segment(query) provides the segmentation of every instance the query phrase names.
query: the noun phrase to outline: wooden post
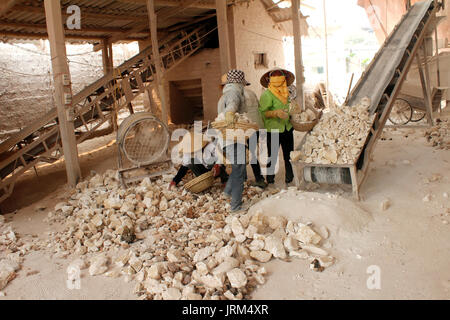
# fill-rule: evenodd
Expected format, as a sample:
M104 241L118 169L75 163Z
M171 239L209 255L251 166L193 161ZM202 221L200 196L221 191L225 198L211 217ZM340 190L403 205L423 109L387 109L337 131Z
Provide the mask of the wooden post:
M47 27L48 37L50 43L52 66L54 81L55 92L54 96L59 122L59 127L62 143L68 181L69 185L73 187L77 184L81 176L81 172L79 164L78 153L74 127L73 108L72 103L66 103L66 95L72 95L72 89L70 81L66 81L70 79L70 72L67 60L64 31L60 1L50 0L44 0Z
M105 75L112 71L114 67L113 64L113 56L112 43L110 43L107 39L103 39L102 41L103 45L102 53L103 67L104 75Z
M237 68L236 47L235 41L234 16L233 6L228 6L227 9L228 34L229 42L230 67L230 69L235 69Z
M292 0L292 7L291 5L292 13L293 34L294 40L294 44L295 66L296 77L297 97L297 101L302 110L306 109L305 108L304 99L304 93L303 89L304 79L303 69L302 52L301 27L300 14L300 0Z
M149 22L151 34L152 48L153 58L156 70L157 85L161 103L162 119L161 119L163 123L168 124L168 112L166 104L165 93L163 85L164 83L164 76L161 61L159 49L159 44L157 36L157 17L155 11L155 0L147 0L147 7L149 18Z
M432 101L433 99L431 91L431 84L429 70L428 64L427 53L425 43L422 45L422 49L424 57L424 65L425 73L426 87L428 99L428 107L430 115L429 118L429 122L431 126L434 125L433 120L433 108Z
M325 61L326 77L326 95L327 99L326 103L328 109L330 105L329 90L329 73L328 52L328 40L327 23L326 2L326 0L323 0L323 10L324 26L324 30L325 36L324 34L325 44L325 53L326 57Z
M228 31L227 6L227 2L223 0L216 0L216 4L217 20L218 28L220 53L221 69L221 73L223 74L227 72L232 68L230 52L230 41Z
M422 66L421 65L420 57L419 52L417 52L416 57L421 84L425 103L425 105L427 109L427 120L430 126L434 125L433 124L432 115L431 94L428 86L426 82Z

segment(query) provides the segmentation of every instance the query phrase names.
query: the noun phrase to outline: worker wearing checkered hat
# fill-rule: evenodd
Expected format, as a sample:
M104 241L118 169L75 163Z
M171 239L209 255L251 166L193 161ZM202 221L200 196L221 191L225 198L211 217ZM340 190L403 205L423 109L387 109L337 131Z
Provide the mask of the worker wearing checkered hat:
M245 144L234 142L224 146L224 152L227 158L231 163L232 170L224 190L225 194L231 198L231 211L236 212L242 210L242 195L244 188L244 182L246 178L246 148ZM227 72L226 82L223 89L223 94L218 103L218 114L225 114L225 121L229 124L234 123L236 113L242 114L246 112L246 107L244 93L244 87L249 84L245 79L244 71L233 69Z

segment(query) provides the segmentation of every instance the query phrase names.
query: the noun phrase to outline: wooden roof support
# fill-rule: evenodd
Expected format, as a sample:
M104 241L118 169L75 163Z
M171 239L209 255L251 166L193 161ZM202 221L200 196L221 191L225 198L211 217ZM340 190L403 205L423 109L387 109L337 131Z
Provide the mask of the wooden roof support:
M10 10L18 3L19 3L19 0L5 0L7 1L2 1L0 4L0 17L7 13Z
M137 33L139 33L147 28L147 26L143 24L139 24L128 31L119 33L112 36L108 38L108 42L112 44L125 38L126 38L131 35ZM103 45L101 43L94 46L94 51L98 51L102 49Z
M36 39L43 39L48 38L48 34L46 33L37 33L23 32L1 31L0 29L0 37L4 36L5 37L15 38ZM65 37L66 39L81 40L79 41L86 40L84 41L93 40L100 40L104 38L101 36L76 35L70 34L66 34ZM136 38L130 37L131 38L124 39L122 40L131 41L136 41L140 40L140 38Z
M159 21L163 21L168 19L184 11L186 8L191 7L197 3L201 1L199 0L185 0L178 6L173 8L163 9L158 12L158 19Z
M44 24L35 24L4 21L0 20L0 27L9 27L16 28L31 29L26 32L33 32L39 30L46 31L48 27ZM120 34L131 31L131 28L123 29L124 28L104 27L87 27L82 25L80 32L94 32L98 33L103 32L111 34ZM150 30L142 30L141 34L142 33L148 34ZM65 28L66 31L71 30L66 27Z
M82 18L103 19L109 19L119 21L132 21L136 22L137 21L146 22L147 18L142 15L134 15L122 14L118 15L112 14L108 14L99 12L95 12L90 9L82 8L81 12ZM43 8L35 6L23 5L16 5L12 10L33 13L40 13L44 14ZM62 16L64 17L71 16L65 10L62 10Z
M81 177L81 172L78 159L78 152L74 128L73 107L66 99L67 95L72 95L72 89L70 81L67 83L64 78L70 79L70 72L67 59L64 32L60 1L50 0L44 0L46 19L48 30L51 53L52 68L54 81L55 93L55 102L57 110L59 122L59 127L64 155L68 182L70 186L75 187Z
M214 0L201 0L197 2L192 7L204 9L215 9L215 7ZM156 0L154 5L163 6L167 6L176 7L180 6L180 0ZM119 0L122 2L132 3L145 4L149 0ZM221 1L225 1L227 0L223 0Z
M302 33L301 31L300 12L300 0L292 0L292 7L291 5L292 13L292 20L293 28L294 44L295 66L296 77L297 97L297 102L304 111L304 93L303 89L304 79L303 69L302 50L302 41L301 37Z
M232 69L231 46L230 42L228 22L227 11L227 5L226 1L222 0L216 0L217 24L218 24L219 42L220 59L221 67L221 73L223 74L227 72Z
M150 29L151 35L153 59L156 70L156 81L158 89L161 104L162 118L162 123L168 124L168 109L166 103L165 91L163 85L164 77L163 70L160 57L158 37L157 28L157 16L155 10L155 0L147 0L147 7L149 18Z

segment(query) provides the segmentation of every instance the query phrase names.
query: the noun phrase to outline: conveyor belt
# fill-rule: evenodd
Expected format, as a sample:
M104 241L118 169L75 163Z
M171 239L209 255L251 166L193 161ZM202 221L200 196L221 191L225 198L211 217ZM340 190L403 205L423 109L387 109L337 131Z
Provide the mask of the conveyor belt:
M367 97L371 98L370 114L376 114L372 129L368 135L362 151L354 169L350 166L325 166L312 163L303 164L307 167L323 167L319 170L327 171L326 167L334 167L340 170L355 170L352 174L352 183L357 195L359 187L365 179L371 153L377 141L381 134L394 102L405 79L411 65L416 59L416 55L425 35L436 18L436 13L439 8L438 1L428 0L414 4L402 18L380 49L352 91L345 104L351 107L359 103L362 98ZM330 184L336 177L329 178Z

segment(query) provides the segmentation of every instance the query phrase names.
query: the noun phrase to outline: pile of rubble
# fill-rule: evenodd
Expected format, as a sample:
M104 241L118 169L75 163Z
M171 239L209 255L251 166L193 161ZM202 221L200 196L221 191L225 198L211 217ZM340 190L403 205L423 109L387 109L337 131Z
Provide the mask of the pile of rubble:
M304 111L299 113L295 113L291 115L291 119L296 122L301 122L299 123L306 122L310 122L316 119L316 115L312 110L308 109L307 109Z
M22 267L23 260L25 255L32 251L41 249L38 238L28 239L20 239L18 234L14 231L9 223L7 223L5 217L0 215L0 290L3 290L8 284L11 281L17 276L17 273ZM0 293L1 297L5 293Z
M425 131L424 135L428 143L435 147L439 149L446 150L450 150L450 122L446 119L441 120L437 118L435 126Z
M368 109L371 103L369 98L364 98L358 105L351 107L347 106L343 106L339 108L330 108L330 112L324 113L320 121L308 135L302 147L300 159L306 163L327 164L351 164L355 162L364 144L373 122L374 116L370 115Z
M320 271L333 264L334 258L319 246L325 240L309 225L288 221L284 217L266 216L259 212L253 215L247 213L228 215L229 201L223 196L220 188L213 187L208 193L195 195L182 190L167 190L170 177L153 182L147 178L138 185L124 189L119 184L116 171L108 171L104 176L96 175L89 180L78 184L76 191L67 202L58 204L47 219L49 223L61 222L66 225L63 231L53 233L45 245L58 257L67 257L73 254L79 256L67 270L88 269L90 276L103 275L113 277L124 277L125 281L136 281L135 293L142 299L246 299L257 286L265 283L266 268L260 264L275 259L287 260L297 258L308 260L313 270ZM248 186L244 192L244 201L253 203L276 194L279 190L265 191Z

